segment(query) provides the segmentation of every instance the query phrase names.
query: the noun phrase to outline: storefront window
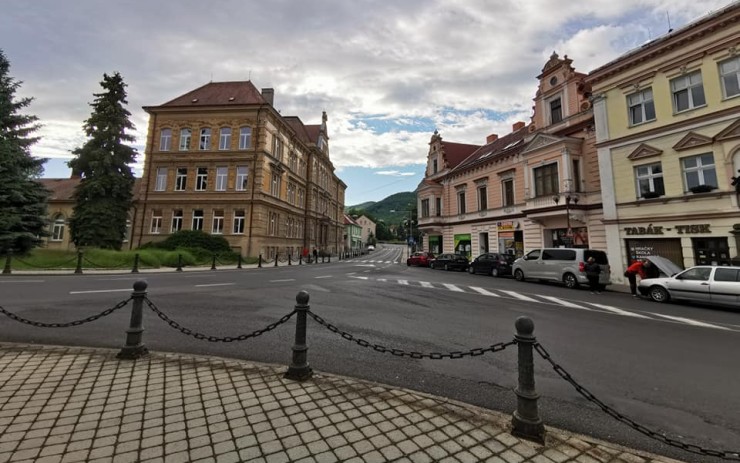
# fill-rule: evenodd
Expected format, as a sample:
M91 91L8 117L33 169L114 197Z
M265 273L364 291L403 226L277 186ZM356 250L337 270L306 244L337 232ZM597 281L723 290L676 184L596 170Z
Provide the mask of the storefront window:
M582 227L578 228L572 228L572 232L569 237L567 228L549 230L551 231L551 237L552 247L562 247L585 248L589 247L588 231L586 227Z

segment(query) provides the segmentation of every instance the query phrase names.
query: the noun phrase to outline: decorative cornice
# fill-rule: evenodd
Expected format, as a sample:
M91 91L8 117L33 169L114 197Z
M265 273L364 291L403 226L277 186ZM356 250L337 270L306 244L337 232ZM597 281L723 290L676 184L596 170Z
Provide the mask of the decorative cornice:
M676 151L680 151L690 149L699 146L708 145L713 143L712 138L697 133L692 131L688 133L677 143L673 147Z
M740 138L740 119L737 120L717 134L714 138L715 141L722 141L736 138Z
M633 160L639 159L656 156L659 156L663 151L657 148L648 145L644 143L642 143L633 151L627 156L628 159Z

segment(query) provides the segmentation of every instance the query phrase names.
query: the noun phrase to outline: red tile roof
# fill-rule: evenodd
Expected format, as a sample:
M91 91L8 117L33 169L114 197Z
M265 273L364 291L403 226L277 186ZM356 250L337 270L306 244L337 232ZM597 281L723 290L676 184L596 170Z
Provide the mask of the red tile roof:
M310 135L307 130L307 126L303 124L299 117L295 116L284 116L283 118L286 122L296 133L300 140L306 143L311 143Z
M318 142L319 136L321 129L321 125L306 125L305 128L312 143L315 144Z
M259 90L249 81L234 81L230 82L211 82L163 104L159 107L198 106L231 105L262 104L266 104Z
M80 182L81 178L44 178L37 180L50 192L49 201L73 201L73 194L76 187ZM138 196L141 178L136 178L133 188L134 200L138 200Z
M479 148L479 145L475 145L456 143L442 141L441 143L447 164L450 169L454 168Z
M528 131L526 127L522 128L497 139L492 142L480 147L456 167L453 171L459 171L480 163L489 161L503 156L507 156L521 152L526 145L524 139Z

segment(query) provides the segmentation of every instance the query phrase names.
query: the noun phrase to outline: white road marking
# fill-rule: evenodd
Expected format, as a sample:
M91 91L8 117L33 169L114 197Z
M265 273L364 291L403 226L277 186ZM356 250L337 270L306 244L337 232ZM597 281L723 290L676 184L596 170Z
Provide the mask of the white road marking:
M537 302L537 300L523 295L513 291L499 290L500 291L508 295L517 299L518 299L531 302Z
M44 280L8 280L4 281L0 281L0 283L42 283L46 281Z
M456 292L464 292L464 290L455 285L451 284L443 284L443 286L444 286L451 291Z
M409 285L408 281L406 280L398 280L398 284L403 285Z
M691 319L660 314L651 312L651 314L657 316L691 325L696 326L726 330L731 330L725 327L711 324Z
M377 278L377 281L382 282L387 282L387 279L383 278L379 278L378 280ZM367 277L364 278L367 279Z
M352 278L364 280L368 280L370 278L363 276L351 275L351 279Z
M497 297L501 297L500 295L489 291L483 288L477 287L469 287L473 290L483 295Z
M193 285L196 287L203 287L222 286L235 285L235 283L216 283L212 284L207 284Z
M555 303L562 306L579 309L586 310L593 310L588 308L568 301L556 297L541 295L537 296L541 298Z
M123 292L125 291L130 292L132 291L131 287L126 289L122 289L102 290L78 291L70 291L69 294L78 294L97 293L118 292Z
M420 283L422 287L429 288L434 288L434 287L430 282L422 281Z
M332 278L332 275L325 275L323 276L319 276L315 277L315 279L319 279Z
M652 318L643 315L632 312L627 311L616 307L610 306L594 303L589 303L589 304L611 312L621 315L633 317L637 318L650 319Z
M357 265L355 266L362 267L377 267L373 264L369 264L371 265Z
M269 282L286 282L295 281L295 279L280 279L276 280L269 280Z

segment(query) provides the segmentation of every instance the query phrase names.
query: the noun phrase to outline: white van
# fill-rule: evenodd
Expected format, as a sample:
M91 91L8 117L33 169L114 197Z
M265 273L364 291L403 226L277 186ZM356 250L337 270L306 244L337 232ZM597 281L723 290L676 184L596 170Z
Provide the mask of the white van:
M593 257L600 266L601 270L599 281L604 286L610 284L610 268L607 255L604 251L580 248L539 248L531 251L515 261L512 267L512 271L515 279L521 281L529 279L563 282L568 288L575 288L582 284L587 286L588 282L585 271L585 265L588 258Z

